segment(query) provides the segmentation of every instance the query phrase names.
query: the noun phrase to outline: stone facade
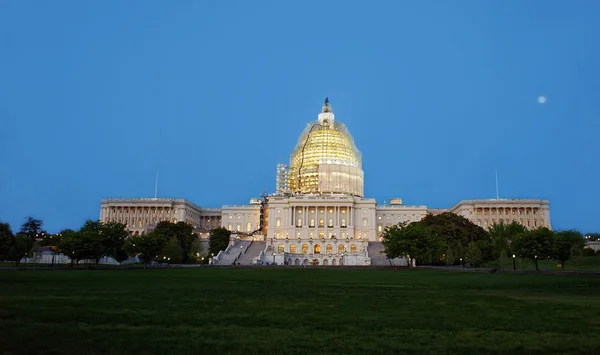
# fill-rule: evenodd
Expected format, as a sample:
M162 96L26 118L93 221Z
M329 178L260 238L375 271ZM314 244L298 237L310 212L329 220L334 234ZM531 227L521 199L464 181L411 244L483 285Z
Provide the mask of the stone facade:
M100 221L105 222L118 222L126 225L128 230L135 234L145 233L155 228L156 224L162 221L169 221L175 223L182 221L191 224L199 232L207 231L221 226L221 209L209 209L201 208L187 200L183 199L161 198L115 198L111 199L102 199L100 209Z
M468 219L473 223L478 225L487 230L495 223L503 222L508 224L513 222L517 222L529 229L535 229L541 227L545 227L551 229L549 201L538 199L476 199L472 200L464 200L459 202L448 210L448 211L464 217Z

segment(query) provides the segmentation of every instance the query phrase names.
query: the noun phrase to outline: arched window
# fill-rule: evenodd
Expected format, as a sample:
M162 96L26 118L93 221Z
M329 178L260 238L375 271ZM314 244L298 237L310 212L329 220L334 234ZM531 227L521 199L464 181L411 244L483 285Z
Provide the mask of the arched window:
M326 247L326 253L328 254L332 254L332 245L330 244L329 243Z
M315 227L315 219L313 218L310 219L309 227Z
M249 232L251 232L251 222L248 222L246 227L246 231Z
M342 228L346 227L346 220L347 219L343 218L341 220L341 226Z
M320 245L318 244L317 243L314 247L314 253L316 254L320 254Z
M281 226L281 220L280 218L276 218L276 225L277 227Z
M308 252L308 246L307 244L303 244L302 247L302 252L303 254L307 254Z
M322 218L320 219L319 220L319 227L323 227L324 225L324 219Z
M296 245L294 244L293 243L290 247L290 253L296 253Z
M299 218L297 220L297 227L302 227L302 220L303 219Z
M363 224L363 227L367 227L368 221L368 219L367 218L363 218L362 220Z
M356 245L355 244L351 244L350 248L350 252L352 253L356 253L357 251Z
M342 244L341 243L338 247L338 253L340 253L340 254L344 252L345 250L345 246Z
M236 229L236 231L240 232L241 230L241 225L239 224L237 224Z
M278 252L284 252L285 248L284 249L284 245L280 244L278 246Z
M329 218L328 222L328 226L329 228L333 227L333 218Z
M228 228L226 228L230 231L232 231L232 224L228 224Z

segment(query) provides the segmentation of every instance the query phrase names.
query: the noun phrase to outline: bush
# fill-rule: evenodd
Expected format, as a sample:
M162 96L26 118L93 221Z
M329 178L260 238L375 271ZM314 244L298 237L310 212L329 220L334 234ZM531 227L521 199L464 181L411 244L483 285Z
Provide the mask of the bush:
M588 248L584 248L582 254L584 256L595 256L597 253L593 250L595 249Z

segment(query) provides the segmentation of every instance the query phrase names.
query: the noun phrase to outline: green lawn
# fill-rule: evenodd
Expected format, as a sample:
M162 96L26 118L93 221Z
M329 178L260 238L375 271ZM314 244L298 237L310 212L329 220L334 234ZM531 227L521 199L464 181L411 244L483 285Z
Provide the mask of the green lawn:
M587 271L591 270L600 271L600 256L583 256L576 260L570 260L565 263L565 271L573 271L578 270ZM547 269L550 271L561 271L559 260L549 259L540 259L538 263L539 270L543 271ZM515 258L516 270L535 270L535 264L530 260L523 260ZM510 258L505 258L503 264L505 270L513 270L513 260L511 256ZM499 268L500 264L499 261L490 261L483 266L488 267Z
M335 353L351 354L498 353L560 354L575 353L588 354L600 352L600 276L517 274L488 274L417 270L302 269L206 269L79 271L0 271L0 354L125 354L160 353L236 354Z

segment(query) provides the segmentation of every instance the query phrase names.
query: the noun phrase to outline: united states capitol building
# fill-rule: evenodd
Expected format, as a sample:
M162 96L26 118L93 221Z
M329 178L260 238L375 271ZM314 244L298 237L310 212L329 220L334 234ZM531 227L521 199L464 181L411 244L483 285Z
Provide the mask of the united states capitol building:
M376 199L364 197L364 173L362 169L362 156L346 126L336 119L327 98L317 119L306 126L290 156L289 165L277 164L275 193L251 199L249 205L225 205L220 208L204 208L184 199L158 198L105 199L101 201L100 220L124 223L133 234L147 233L160 221L185 222L193 225L198 235L206 240L210 230L220 226L233 232L229 247L211 259L214 264L228 265L235 264L245 265L271 263L295 265L311 264L326 265L381 265L389 263L382 253L381 235L385 228L403 222L419 221L429 213L453 212L486 229L498 222L509 223L515 221L530 229L544 226L550 228L549 201L537 199L486 199L464 200L447 209L429 209L424 205L404 205L401 198L391 198L389 204L378 205Z

